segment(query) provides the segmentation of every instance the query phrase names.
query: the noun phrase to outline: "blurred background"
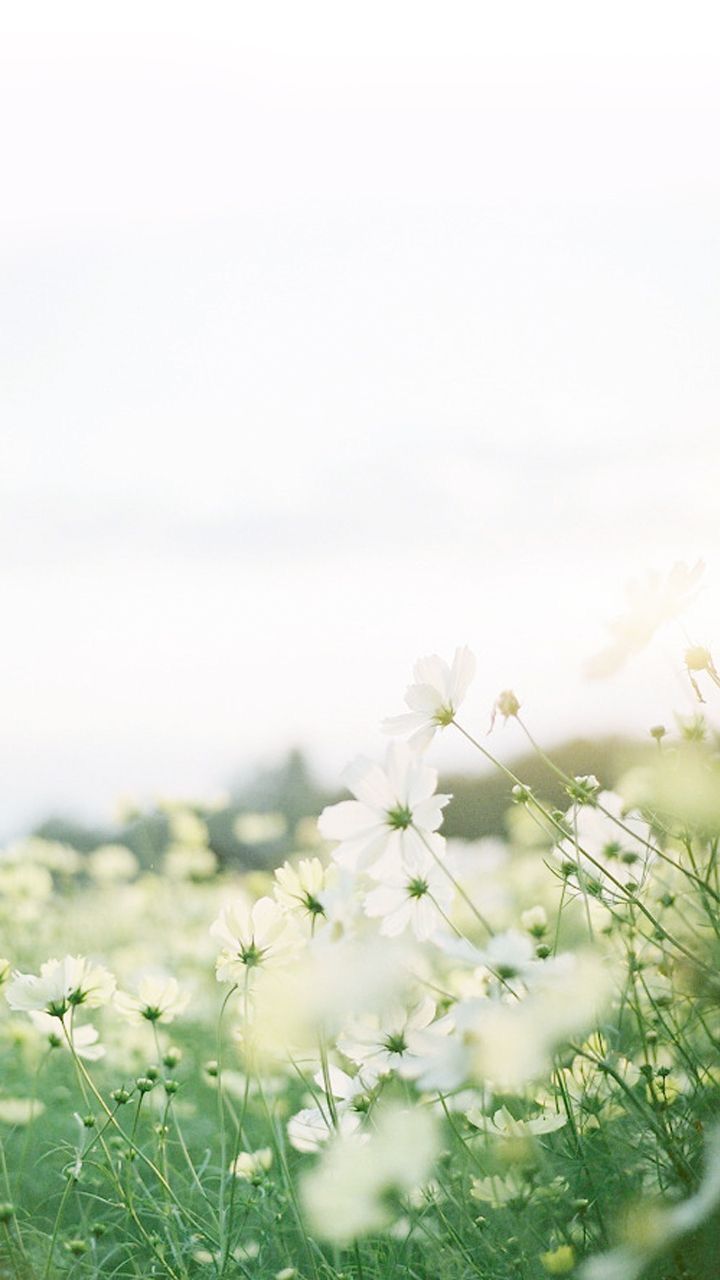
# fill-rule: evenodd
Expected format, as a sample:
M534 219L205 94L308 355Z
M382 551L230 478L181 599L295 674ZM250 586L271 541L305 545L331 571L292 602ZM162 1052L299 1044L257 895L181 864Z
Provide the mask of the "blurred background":
M6 6L0 36L0 507L2 630L0 673L0 835L14 834L54 812L104 823L117 796L212 792L274 768L296 746L331 793L349 755L383 749L379 718L399 711L415 657L469 643L480 661L465 720L484 732L499 689L513 687L536 734L550 746L581 733L645 736L650 725L696 706L681 661L687 639L712 646L720 634L718 483L719 474L720 92L707 6L411 3L155 4ZM605 642L628 579L703 557L706 586L687 615L607 681L588 680L583 668ZM446 733L434 756L445 770L476 769L476 761ZM515 725L495 728L494 748L506 759L524 747Z

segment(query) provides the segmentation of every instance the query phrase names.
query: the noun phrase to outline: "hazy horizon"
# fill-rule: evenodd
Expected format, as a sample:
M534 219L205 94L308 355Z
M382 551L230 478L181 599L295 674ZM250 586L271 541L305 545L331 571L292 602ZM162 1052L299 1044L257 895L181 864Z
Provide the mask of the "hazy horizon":
M685 14L682 33L651 5L604 10L601 31L579 42L571 5L480 15L473 5L449 6L440 32L431 6L368 6L344 27L329 4L204 12L165 3L111 14L86 4L3 16L0 49L3 172L0 526L4 612L0 744L3 830L14 831L52 811L100 817L119 794L215 790L237 771L301 745L329 781L357 751L384 751L378 720L399 710L415 657L469 643L480 664L467 715L483 731L499 689L516 687L532 727L549 743L580 731L642 733L694 705L679 665L685 633L675 625L609 682L587 682L581 671L621 607L627 579L703 557L708 583L685 624L688 636L711 646L718 639L718 254L720 187L714 157L720 112L717 73ZM446 738L435 755L439 765L475 764ZM511 725L497 736L506 757L522 747Z

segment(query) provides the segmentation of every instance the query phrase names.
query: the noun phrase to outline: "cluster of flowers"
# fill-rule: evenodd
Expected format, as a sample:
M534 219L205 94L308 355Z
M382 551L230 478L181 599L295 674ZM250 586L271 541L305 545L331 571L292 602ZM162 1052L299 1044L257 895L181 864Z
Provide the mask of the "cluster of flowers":
M527 1158L496 1160L497 1149L524 1150L569 1126L575 1144L624 1115L629 1100L653 1114L695 1086L693 1078L654 1031L644 1038L639 1062L619 1051L597 1028L627 1004L648 1027L664 1027L661 1014L673 997L673 962L694 960L687 932L688 884L701 883L700 909L720 900L712 854L706 874L690 844L691 880L659 811L673 787L681 795L687 784L677 761L632 775L623 795L603 790L594 776L565 779L568 807L558 813L515 780L514 799L548 856L544 884L557 887L565 912L562 923L543 888L508 920L508 909L487 889L506 850L490 841L464 847L440 832L449 796L438 792L438 774L426 757L438 731L454 726L471 740L456 718L474 677L475 659L467 648L458 648L451 664L434 655L417 662L406 696L408 710L383 725L392 738L382 762L357 758L343 775L351 797L325 809L317 822L328 856L307 856L278 868L264 897L240 891L222 905L209 933L217 947L216 978L227 987L234 1045L247 1080L282 1074L303 1084L302 1106L284 1119L287 1142L299 1154L302 1203L312 1234L340 1247L377 1230L411 1234L414 1220L447 1196L443 1160L448 1133L463 1135L465 1192L478 1205L497 1208L541 1195L567 1199L568 1184L562 1177L540 1189ZM97 1028L84 1014L109 1004L131 1023L169 1024L186 1010L191 992L167 974L147 973L130 993L101 965L70 955L43 963L38 974L19 972L0 960L0 977L10 1009L29 1015L37 1029L87 1063L104 1055ZM678 1235L716 1205L717 1160L711 1143L706 1187L663 1223ZM273 1162L272 1149L236 1150L226 1171L234 1178L262 1182ZM619 1253L589 1264L588 1277L633 1273L635 1255ZM546 1256L546 1269L560 1271L574 1263L573 1227ZM493 713L519 719L520 703L508 690L498 699ZM230 1084L234 1069L215 1064L218 1089ZM716 775L712 760L699 771L710 795ZM190 842L204 848L202 832L184 832ZM660 1161L656 1191L665 1189ZM668 1169L680 1159L672 1149Z

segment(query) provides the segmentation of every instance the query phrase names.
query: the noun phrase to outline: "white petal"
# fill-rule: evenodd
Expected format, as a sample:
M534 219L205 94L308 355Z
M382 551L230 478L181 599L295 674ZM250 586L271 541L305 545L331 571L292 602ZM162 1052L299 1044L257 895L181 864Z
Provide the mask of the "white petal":
M474 677L476 668L476 658L468 646L457 648L454 657L450 677L449 688L451 705L456 708L461 704Z
M342 801L323 810L318 820L318 829L323 837L330 840L342 840L355 838L365 833L372 832L378 824L377 813L358 801Z
M384 733L392 735L403 736L427 724L427 716L421 712L408 712L383 719L381 726Z
M416 662L413 673L416 683L432 685L440 694L443 702L447 701L449 693L450 670L446 662L437 655L431 655L420 659Z
M356 796L359 801L376 811L385 811L393 806L394 798L391 786L385 773L380 765L361 756L349 765L343 773L343 779L349 790Z
M406 703L414 712L423 713L429 716L434 716L441 707L445 704L441 694L435 686L430 684L413 684L406 689L405 698Z

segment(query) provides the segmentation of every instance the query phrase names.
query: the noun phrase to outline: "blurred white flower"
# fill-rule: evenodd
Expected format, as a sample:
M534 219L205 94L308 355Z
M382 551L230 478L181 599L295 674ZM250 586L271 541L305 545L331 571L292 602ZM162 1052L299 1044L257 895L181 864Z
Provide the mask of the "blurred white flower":
M510 929L492 936L481 952L482 961L492 974L508 983L515 979L527 985L545 968L544 964L536 958L534 943L528 935L517 930Z
M263 813L245 812L237 816L233 824L233 832L239 842L246 845L260 845L272 842L282 838L287 833L287 818L281 813Z
M61 960L53 959L41 965L39 976L15 971L7 987L6 995L10 1007L18 1011L43 1011L57 1018L62 1018L69 1008L76 1006L98 1007L110 1000L115 988L115 978L105 968L93 964L83 957L68 956Z
M217 870L217 857L213 850L203 845L193 846L181 844L172 844L165 852L163 856L163 871L168 878L175 880L201 881L211 878Z
M172 808L168 815L169 832L172 843L193 847L199 847L206 846L209 841L209 834L206 822L190 808Z
M261 1176L271 1168L273 1157L271 1148L263 1148L251 1152L245 1151L239 1153L230 1166L230 1172L237 1178L251 1181Z
M537 1115L520 1119L515 1119L506 1107L500 1107L489 1117L475 1107L467 1112L467 1120L478 1129L497 1136L513 1138L522 1138L550 1133L564 1127L567 1122L566 1115L555 1112L543 1111Z
M439 1145L436 1119L429 1110L417 1107L411 1111L389 1107L378 1114L375 1129L369 1133L335 1137L327 1146L319 1162L301 1184L302 1199L311 1230L320 1238L334 1244L346 1245L362 1235L388 1229L400 1214L403 1199L429 1178Z
M430 997L425 997L408 1009L398 1005L392 1007L381 1017L371 1014L353 1020L337 1040L338 1047L345 1056L357 1064L366 1075L375 1077L386 1074L411 1060L419 1047L424 1048L424 1040L420 1033L431 1024L435 1015L435 1001Z
M45 1111L45 1104L37 1098L26 1098L4 1097L0 1099L0 1123L13 1127L26 1125L30 1123Z
M414 1080L420 1092L437 1092L445 1094L458 1089L461 1084L469 1079L472 1073L472 1051L470 1042L457 1028L452 1012L427 1026L414 1032L412 1042L412 1053L403 1055L398 1065L398 1073L404 1078Z
M504 1176L495 1175L482 1178L472 1178L470 1194L473 1198L489 1205L494 1208L501 1208L511 1202L523 1199L527 1194L527 1186L518 1173L512 1172Z
M392 743L387 749L385 767L361 757L344 772L345 783L356 798L324 808L318 822L319 830L326 839L340 842L331 855L341 867L356 871L377 867L381 859L397 866L408 852L424 850L424 843L441 825L443 807L449 802L450 796L435 794L437 772L425 764L402 743Z
M61 1047L69 1051L69 1039L77 1056L88 1061L97 1061L105 1056L106 1050L99 1042L99 1031L89 1022L78 1027L67 1012L61 1021L66 1034L59 1034L58 1019L43 1011L31 1010L29 1016L37 1031L46 1037L52 1047Z
M307 1153L316 1151L336 1132L347 1135L357 1130L361 1122L361 1114L366 1109L368 1092L374 1087L359 1074L353 1077L331 1063L328 1069L328 1082L332 1097L332 1107L335 1117L334 1121L327 1097L323 1106L306 1107L291 1117L287 1124L288 1141L296 1150ZM325 1092L325 1078L321 1070L314 1075L315 1084L321 1092Z
M411 711L385 719L382 729L391 734L410 735L408 742L415 750L423 750L428 746L437 730L451 723L466 694L475 673L476 659L468 647L457 647L451 666L436 654L419 659L413 668L414 682L406 689L405 700Z
M160 975L145 975L139 982L136 996L119 990L116 992L114 1002L119 1011L131 1022L138 1024L143 1021L169 1023L185 1010L189 1000L189 993L181 990L175 977Z
M631 877L638 882L642 880L648 864L655 855L651 827L636 811L625 812L623 799L614 792L603 791L596 798L596 802L573 805L565 816L565 823L572 835L557 844L555 854L563 865L576 866L591 880L602 881L606 869L616 878Z
M657 630L666 622L678 616L695 598L697 586L704 571L704 563L699 560L691 568L683 563L676 563L667 575L649 571L644 580L630 582L626 588L627 610L609 625L611 636L609 643L586 665L586 672L592 678L602 678L612 675L622 667L628 658L644 649Z
M319 1107L308 1107L300 1110L289 1119L287 1125L287 1134L290 1145L297 1151L308 1154L318 1151L336 1131L343 1136L356 1132L360 1126L361 1118L358 1113L347 1109L338 1109L337 1126L334 1125L330 1116L325 1114Z
M108 844L96 848L88 857L88 869L93 879L100 884L105 885L134 879L140 869L137 857L127 846L119 844Z
M584 1263L580 1272L581 1280L636 1280L656 1257L670 1247L676 1240L700 1227L720 1206L720 1127L715 1127L708 1135L706 1145L705 1175L696 1193L680 1203L669 1207L645 1202L629 1219L626 1230L626 1242L611 1251L595 1256Z

